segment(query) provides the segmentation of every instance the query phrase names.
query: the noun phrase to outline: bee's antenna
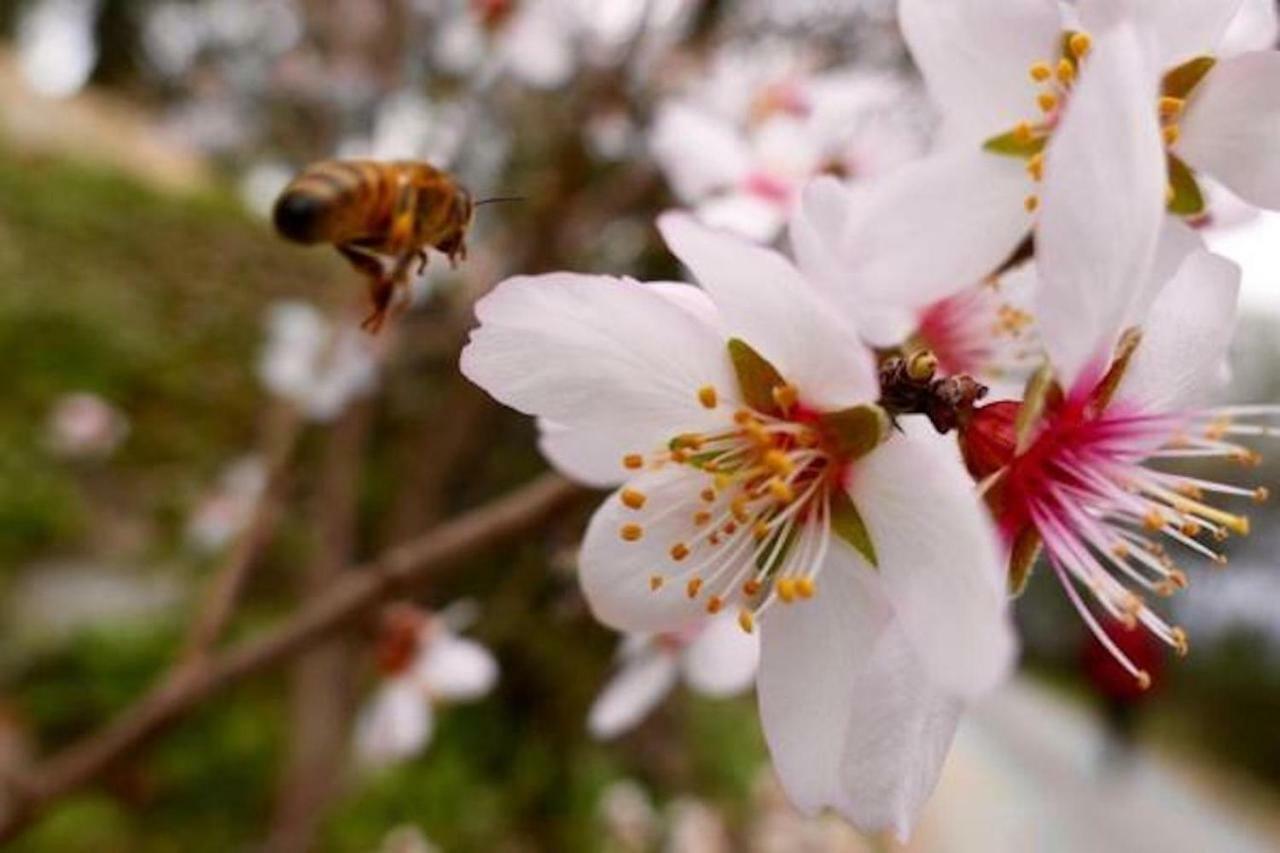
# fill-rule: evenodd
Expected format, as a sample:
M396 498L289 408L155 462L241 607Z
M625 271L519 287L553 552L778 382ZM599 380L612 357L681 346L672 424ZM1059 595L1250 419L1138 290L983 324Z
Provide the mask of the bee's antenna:
M482 199L475 202L474 206L480 206L493 203L497 203L521 201L527 200L524 196L498 196Z

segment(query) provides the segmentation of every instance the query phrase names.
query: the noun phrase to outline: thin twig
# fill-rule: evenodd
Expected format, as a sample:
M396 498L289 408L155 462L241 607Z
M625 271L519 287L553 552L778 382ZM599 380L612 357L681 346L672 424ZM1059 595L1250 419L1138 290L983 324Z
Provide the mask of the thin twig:
M73 744L31 769L11 787L0 802L0 843L10 839L62 797L91 783L123 756L129 755L190 713L206 699L287 660L366 615L391 598L410 594L436 573L535 529L583 493L580 488L553 474L546 474L529 484L441 526L421 538L391 550L372 564L347 572L329 590L303 606L283 624L259 636L241 642L219 655L209 655L178 667L104 729Z

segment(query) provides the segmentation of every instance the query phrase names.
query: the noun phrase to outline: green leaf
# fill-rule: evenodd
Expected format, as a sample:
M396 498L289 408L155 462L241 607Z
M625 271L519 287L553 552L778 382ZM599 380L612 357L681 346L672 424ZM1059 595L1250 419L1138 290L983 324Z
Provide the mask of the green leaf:
M1042 540L1035 528L1027 527L1019 533L1014 542L1011 551L1008 578L1008 588L1011 595L1018 596L1024 591L1037 558L1042 548Z
M983 148L989 152L1004 156L1028 159L1043 151L1047 141L1047 137L1034 137L1028 140L1021 138L1016 130L1012 130L989 139L983 144Z
M878 561L871 535L851 498L841 489L835 491L831 504L831 523L833 532L860 553L872 567L878 567Z
M1199 56L1185 62L1166 73L1162 81L1161 92L1163 96L1186 99L1209 71L1216 63L1216 58L1209 56Z
M881 444L889 433L891 425L887 412L878 405L869 404L820 415L819 420L820 428L834 449L840 456L851 459L860 458Z
M1168 205L1168 211L1176 215L1193 216L1202 213L1205 208L1205 201L1202 192L1192 171L1184 162L1174 155L1168 154L1168 177L1173 193Z
M753 409L762 413L773 415L782 414L773 397L773 388L783 386L786 382L774 366L744 341L734 337L728 341L729 354L737 377L744 402Z

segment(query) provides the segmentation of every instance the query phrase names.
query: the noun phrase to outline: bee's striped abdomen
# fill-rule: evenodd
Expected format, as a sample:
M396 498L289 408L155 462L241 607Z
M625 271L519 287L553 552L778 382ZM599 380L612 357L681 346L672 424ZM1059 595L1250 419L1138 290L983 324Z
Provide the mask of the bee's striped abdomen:
M385 166L365 161L324 161L307 168L287 186L276 203L272 217L277 230L288 239L302 243L329 242L339 244L377 233L385 226L394 194L393 177Z

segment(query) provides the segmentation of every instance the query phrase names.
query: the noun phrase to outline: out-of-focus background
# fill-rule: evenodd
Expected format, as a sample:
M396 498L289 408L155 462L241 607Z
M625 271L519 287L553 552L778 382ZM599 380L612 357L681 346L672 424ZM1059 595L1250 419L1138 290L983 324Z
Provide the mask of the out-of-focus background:
M19 784L34 761L100 729L191 649L226 566L251 549L237 608L211 646L255 636L363 562L540 472L532 424L491 404L456 375L456 355L474 297L506 274L575 268L660 279L678 274L651 227L656 213L679 204L759 239L775 239L799 184L820 171L859 181L926 151L934 122L898 34L892 0L8 0L0 5L0 642L0 786ZM895 842L862 838L833 819L806 821L790 810L771 776L750 694L723 698L680 685L650 714L640 708L677 676L626 687L612 718L592 702L635 656L591 620L574 583L573 550L589 501L502 550L444 574L393 610L370 615L269 672L216 695L82 787L54 799L6 849L23 851L426 850L874 850ZM1036 577L1017 607L1026 647L1020 677L970 715L910 849L923 851L1280 850L1280 526L1273 506L1258 506L1251 537L1228 543L1229 568L1196 567L1171 611L1192 637L1187 660L1150 661L1157 683L1149 695L1118 689L1088 649L1083 628L1048 577ZM365 306L360 278L328 249L291 246L274 235L266 214L283 183L303 164L331 156L430 159L480 195L520 195L524 201L482 208L472 233L470 260L454 272L437 256L413 286L413 309L376 339L355 331ZM1225 198L1205 236L1249 269L1228 399L1264 403L1280 396L1280 224ZM402 693L404 634L454 643L450 674ZM1252 2L1234 37L1274 42L1274 6ZM1260 485L1280 482L1270 461L1245 475ZM645 652L677 658L686 647L678 637Z

